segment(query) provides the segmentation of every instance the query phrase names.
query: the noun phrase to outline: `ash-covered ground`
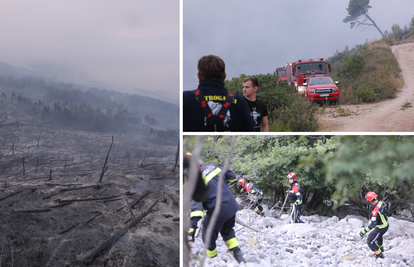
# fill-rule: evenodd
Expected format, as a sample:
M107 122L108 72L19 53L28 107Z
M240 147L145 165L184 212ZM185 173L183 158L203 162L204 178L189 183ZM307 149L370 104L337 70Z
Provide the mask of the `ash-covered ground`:
M149 136L125 134L100 134L89 132L61 130L39 125L22 116L18 118L6 115L1 118L0 131L0 266L179 266L179 167L175 165L176 145L161 144ZM108 153L109 153L102 181L99 182ZM112 136L114 140L111 148Z

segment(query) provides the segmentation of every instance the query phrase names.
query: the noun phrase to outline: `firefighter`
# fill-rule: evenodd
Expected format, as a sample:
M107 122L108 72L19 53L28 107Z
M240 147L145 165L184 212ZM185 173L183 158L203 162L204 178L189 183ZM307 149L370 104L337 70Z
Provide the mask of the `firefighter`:
M296 174L292 172L290 172L287 176L290 186L289 190L285 192L287 192L290 203L291 206L295 207L295 214L292 214L292 218L293 218L295 223L304 223L304 222L300 220L300 216L302 207L302 191L299 183L298 183Z
M188 234L189 237L191 237L191 241L195 242L194 241L195 234L197 227L198 222L203 216L203 206L202 202L197 202L193 200L192 199L191 211L190 215L191 225Z
M376 258L384 258L383 251L384 253L383 242L383 236L387 231L389 227L388 218L388 206L382 201L378 201L376 192L368 192L365 197L368 202L374 207L370 216L370 224L359 233L362 238L366 233L370 232L367 239L367 243L369 248L373 251Z
M206 245L207 249L206 254L210 257L214 257L217 255L216 240L219 233L220 233L228 248L228 249L232 251L234 256L238 263L245 262L237 239L233 228L235 225L236 214L239 208L238 204L235 199L230 189L227 185L227 182L231 182L235 180L236 176L232 170L228 169L224 175L224 180L221 185L222 191L220 211L212 232L210 239L210 243ZM203 207L206 212L203 223L203 234L202 232L203 241L206 242L207 229L216 205L218 184L219 180L219 175L224 169L214 164L210 164L208 165L201 165L202 173L203 176L210 189L206 198L203 202Z
M202 175L202 171L200 165L198 165L197 180L195 188L192 197L194 201L200 202L204 200L207 196L209 189L208 185L205 181L203 176ZM192 155L190 152L186 152L184 156L183 169L184 183L187 181L188 177L188 172L189 172Z
M263 203L264 196L263 192L256 186L251 182L250 183L246 183L245 179L240 179L238 182L239 186L240 185L244 187L240 190L240 193L244 193L247 192L252 195L254 200L252 201L253 203L250 208L251 209L256 213L261 216L264 216L264 212L263 208L261 205L262 201Z

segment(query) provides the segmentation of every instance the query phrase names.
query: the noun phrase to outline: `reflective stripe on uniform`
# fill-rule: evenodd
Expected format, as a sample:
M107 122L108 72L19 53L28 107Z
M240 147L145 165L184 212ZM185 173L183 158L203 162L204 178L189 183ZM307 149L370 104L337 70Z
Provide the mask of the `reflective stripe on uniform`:
M190 213L190 217L192 218L193 217L203 217L203 211L199 210L198 211L194 211Z
M211 172L205 177L205 181L206 185L208 184L210 180L220 173L222 171L218 166L216 169Z
M388 221L386 220L384 215L379 212L377 212L377 215L379 215L382 222L385 222L381 225L376 225L376 229L377 228L381 229L387 227L388 225ZM384 201L380 201L377 205L378 209L379 208L382 206L383 202ZM376 221L376 217L372 217L372 221Z
M213 256L214 258L217 254L217 248L213 249L215 250L206 250L206 255L212 258Z
M225 243L228 248L228 249L232 249L238 246L239 246L239 245L238 241L236 237L232 238L226 241Z
M384 228L388 226L388 222L389 221L385 220L384 214L383 216L381 213L379 213L380 217L383 222L385 222L385 223L381 225L377 225L376 227L380 229Z

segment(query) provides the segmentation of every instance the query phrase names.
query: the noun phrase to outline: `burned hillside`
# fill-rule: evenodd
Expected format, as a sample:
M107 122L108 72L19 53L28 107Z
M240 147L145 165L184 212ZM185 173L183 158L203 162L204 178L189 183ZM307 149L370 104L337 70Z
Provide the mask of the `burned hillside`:
M178 133L155 128L138 126L135 134L133 129L124 132L112 129L92 130L79 124L75 127L66 125L64 117L52 118L56 113L50 118L42 117L42 110L33 110L34 102L31 97L3 90L0 94L0 175L0 266L179 266L179 168L176 164Z

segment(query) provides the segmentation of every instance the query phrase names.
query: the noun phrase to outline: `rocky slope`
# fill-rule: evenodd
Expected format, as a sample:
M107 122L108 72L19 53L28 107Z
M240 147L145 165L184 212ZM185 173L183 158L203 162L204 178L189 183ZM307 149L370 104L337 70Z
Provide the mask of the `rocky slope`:
M349 215L341 220L335 216L330 218L316 215L300 217L306 224L290 224L286 214L282 215L281 219L275 218L273 211L263 218L246 209L237 212L237 218L246 224L261 232L254 231L236 223L235 229L246 263L238 264L227 248L221 237L216 241L218 253L217 257L205 259L204 266L210 267L217 266L298 266L390 266L397 267L414 265L414 223L397 219L392 217L389 218L390 228L384 236L385 259L376 259L366 243L366 237L362 240L358 233L368 224L368 220L360 216ZM200 234L192 245L191 252L192 259L190 266L201 266L203 246Z

